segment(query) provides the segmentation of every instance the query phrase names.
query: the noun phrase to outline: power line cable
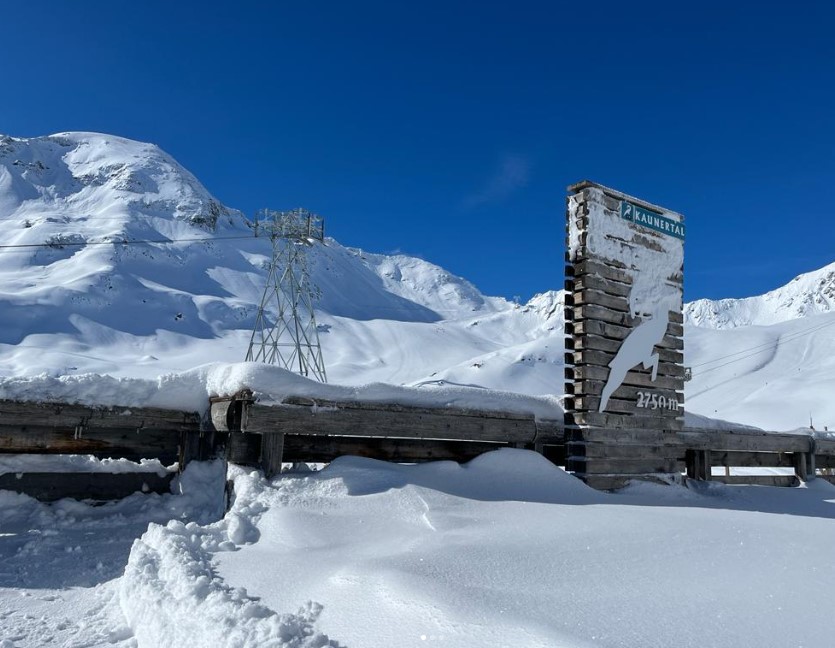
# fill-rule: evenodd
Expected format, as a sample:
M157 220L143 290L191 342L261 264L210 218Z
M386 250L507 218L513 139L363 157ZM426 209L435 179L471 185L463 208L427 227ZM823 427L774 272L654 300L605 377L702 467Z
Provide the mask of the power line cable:
M727 358L756 349L760 349L721 364L699 371L698 374L702 375L737 362L741 361L767 351L778 348L782 343L795 340L806 336L829 326L835 325L835 320L825 324L791 334L778 339L776 342L765 345L759 345L759 347L755 347L709 361L695 366L703 366Z
M749 351L755 351L759 349L766 350L778 345L783 342L790 341L799 337L803 337L819 330L835 324L835 319L834 321L816 325L807 329L803 329L799 331L792 332L778 338L777 342L768 342L741 350L727 355L717 357L707 361L691 365L691 368L699 367L710 364L745 353Z
M94 245L112 245L116 246L123 245L150 244L167 244L189 242L210 242L230 240L252 239L257 238L252 235L244 236L214 237L203 237L172 239L126 239L106 241L58 241L51 243L21 244L12 244L0 245L0 249L24 249L43 248L60 249L64 247L82 247Z

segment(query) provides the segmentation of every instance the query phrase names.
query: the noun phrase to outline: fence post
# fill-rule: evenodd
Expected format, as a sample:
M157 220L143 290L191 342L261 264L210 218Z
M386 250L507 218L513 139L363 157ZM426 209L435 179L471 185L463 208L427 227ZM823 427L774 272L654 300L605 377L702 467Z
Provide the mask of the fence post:
M809 453L799 452L795 452L793 455L795 475L802 481L808 481L807 462Z
M705 481L710 480L711 474L711 462L709 450L702 450L686 449L685 459L687 468L687 476L692 479Z

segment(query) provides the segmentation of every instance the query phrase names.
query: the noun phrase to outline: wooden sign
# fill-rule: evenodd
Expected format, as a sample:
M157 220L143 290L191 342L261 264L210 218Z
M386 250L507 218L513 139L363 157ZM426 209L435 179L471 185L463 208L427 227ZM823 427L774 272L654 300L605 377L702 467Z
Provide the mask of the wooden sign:
M683 320L682 316L684 220L681 215L586 180L570 187L567 201L566 310L566 428L580 429L674 430L682 428L684 411ZM581 440L595 439L591 434L574 434Z

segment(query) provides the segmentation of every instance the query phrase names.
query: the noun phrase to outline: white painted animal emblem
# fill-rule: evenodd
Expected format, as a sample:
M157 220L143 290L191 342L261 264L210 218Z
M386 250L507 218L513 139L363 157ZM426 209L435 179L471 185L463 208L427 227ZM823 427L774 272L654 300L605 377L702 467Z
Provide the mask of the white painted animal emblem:
M663 300L655 306L649 318L642 321L624 340L615 357L609 364L610 369L608 379L602 391L599 412L603 412L606 408L611 395L620 387L629 371L641 363L645 369L652 368L651 380L656 381L659 362L659 355L654 352L654 347L662 341L667 329L669 318L669 304L667 300Z

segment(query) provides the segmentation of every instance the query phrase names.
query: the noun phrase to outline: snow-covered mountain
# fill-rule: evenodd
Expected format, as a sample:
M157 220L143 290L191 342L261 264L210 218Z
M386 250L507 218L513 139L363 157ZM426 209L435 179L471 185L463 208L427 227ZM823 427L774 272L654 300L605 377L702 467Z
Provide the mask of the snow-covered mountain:
M223 206L187 171L156 146L95 133L64 133L35 139L0 138L0 226L5 246L0 252L0 374L105 372L117 375L154 375L213 360L242 361L263 289L270 250L269 240L257 238L243 214ZM347 248L332 239L313 249L309 263L313 279L322 293L317 308L330 379L350 383L374 381L401 383L448 380L498 388L510 374L517 391L545 393L562 390L561 372L540 370L544 363L562 362L560 292L541 295L525 306L481 294L471 283L421 259L400 255L380 255Z
M238 362L244 358L264 282L271 247L267 238L256 238L246 216L214 199L197 179L156 146L95 133L64 133L35 139L0 138L0 376L96 373L150 378L213 361ZM522 305L482 294L471 283L427 261L402 255L381 255L344 247L330 238L311 252L310 269L322 293L316 309L329 380L350 385L374 382L415 385L445 382L534 394L563 393L563 291L549 291ZM829 396L835 386L835 308L835 263L762 296L742 300L698 301L686 305L686 361L694 373L686 391L687 411L774 429L795 428L808 423L810 412L817 424L835 426L835 402Z
M701 299L685 304L685 323L710 328L725 329L756 325L769 325L819 314L835 311L835 262L813 272L806 273L796 277L786 285L759 296L740 299L727 299L715 300Z

